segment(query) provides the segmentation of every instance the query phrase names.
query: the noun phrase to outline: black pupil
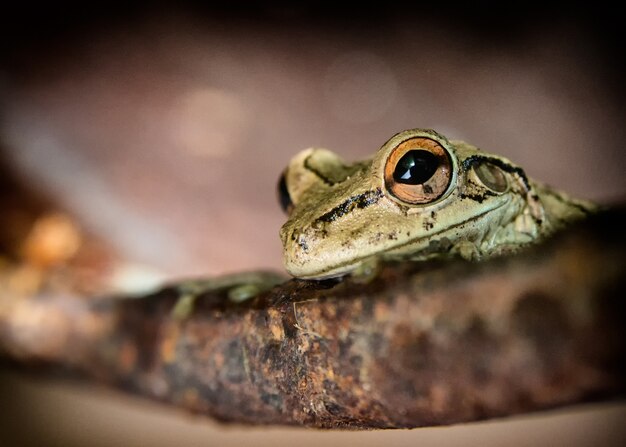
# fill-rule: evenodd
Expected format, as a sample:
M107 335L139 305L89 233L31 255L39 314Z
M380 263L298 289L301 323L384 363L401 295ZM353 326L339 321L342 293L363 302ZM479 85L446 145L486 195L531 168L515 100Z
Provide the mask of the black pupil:
M438 168L439 163L437 157L429 151L423 150L411 150L404 154L397 164L393 176L395 182L400 183L414 185L422 184L431 178Z
M287 213L292 204L292 201L287 188L286 179L284 174L282 174L278 184L278 193L280 205L283 211Z

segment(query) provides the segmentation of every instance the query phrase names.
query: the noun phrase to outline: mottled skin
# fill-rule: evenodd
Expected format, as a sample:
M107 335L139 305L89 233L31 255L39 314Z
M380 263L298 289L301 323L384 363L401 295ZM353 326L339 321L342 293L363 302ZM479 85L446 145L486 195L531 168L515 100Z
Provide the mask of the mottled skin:
M527 177L523 170L505 158L483 152L472 145L459 141L450 141L432 130L414 129L398 133L385 143L371 159L347 165L335 154L325 149L313 148L302 151L293 158L284 173L281 184L284 205L290 216L279 232L284 248L284 265L292 276L308 279L320 279L348 274L380 260L421 260L434 257L457 255L474 260L514 251L524 246L541 240L569 222L582 218L596 208L592 203L571 198ZM441 149L448 154L449 167L436 174L444 188L440 196L426 203L408 203L393 192L385 173L394 150L404 143L412 144L417 141L415 149L422 149L420 141ZM431 191L430 187L411 187L420 189L418 195Z

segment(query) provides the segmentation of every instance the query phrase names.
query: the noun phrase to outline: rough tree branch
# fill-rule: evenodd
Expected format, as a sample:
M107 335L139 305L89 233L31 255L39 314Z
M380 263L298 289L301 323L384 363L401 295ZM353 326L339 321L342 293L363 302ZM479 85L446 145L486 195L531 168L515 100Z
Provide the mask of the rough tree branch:
M625 389L625 243L626 213L616 208L583 223L539 247L516 256L483 263L410 263L385 266L378 278L369 283L291 281L255 299L239 304L229 302L224 293L207 294L197 302L193 315L181 322L171 317L177 297L173 287L143 298L109 298L95 301L59 296L24 299L0 298L0 358L44 372L50 367L78 373L87 378L225 421L255 424L284 424L331 428L388 428L429 426L497 417L592 400L623 397Z

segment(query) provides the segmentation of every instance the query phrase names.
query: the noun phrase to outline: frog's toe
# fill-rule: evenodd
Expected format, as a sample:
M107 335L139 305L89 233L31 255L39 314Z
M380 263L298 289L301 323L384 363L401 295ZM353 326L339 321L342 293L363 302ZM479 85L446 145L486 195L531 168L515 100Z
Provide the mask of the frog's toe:
M240 303L255 297L266 290L267 290L267 287L263 287L263 285L257 284L241 284L243 285L234 286L228 290L228 298L231 302L236 303Z
M176 320L181 321L186 319L192 314L196 297L196 295L188 294L184 294L179 297L172 310L172 317Z

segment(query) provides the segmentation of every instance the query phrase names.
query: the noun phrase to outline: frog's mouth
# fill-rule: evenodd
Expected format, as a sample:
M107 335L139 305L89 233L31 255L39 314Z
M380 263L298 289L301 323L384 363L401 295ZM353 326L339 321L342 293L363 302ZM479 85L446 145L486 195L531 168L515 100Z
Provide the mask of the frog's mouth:
M378 255L374 252L346 261L340 262L333 264L322 270L305 273L297 273L295 276L302 279L313 280L321 280L340 277L348 274L353 271L360 265L369 259L376 258ZM396 251L410 245L415 244L426 238L431 239L435 238L439 235L481 218L495 210L505 205L508 201L504 201L496 205L487 209L482 212L467 219L446 227L440 230L427 235L407 240L386 250L387 251ZM408 257L419 256L420 252L431 254L437 254L432 251L431 245L428 245L421 250L417 250ZM446 254L442 251L441 254Z

